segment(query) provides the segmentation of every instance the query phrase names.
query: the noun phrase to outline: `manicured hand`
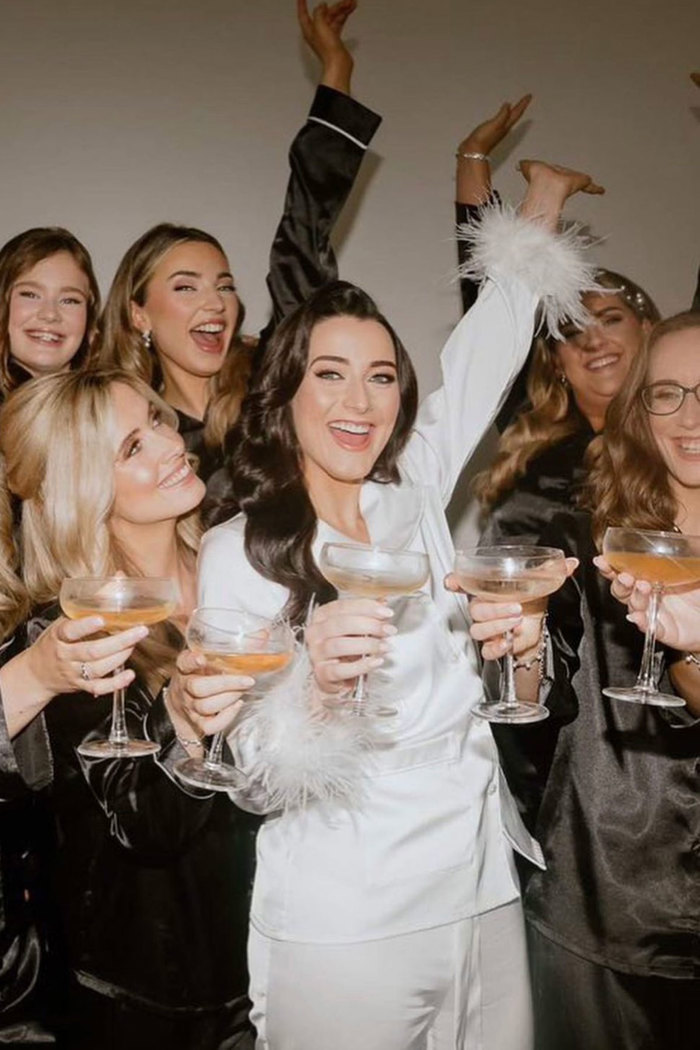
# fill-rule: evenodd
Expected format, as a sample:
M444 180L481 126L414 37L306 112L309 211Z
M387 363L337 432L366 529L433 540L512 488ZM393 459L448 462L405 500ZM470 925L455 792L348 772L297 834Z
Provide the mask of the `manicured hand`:
M317 608L305 633L305 639L318 688L325 695L344 691L359 675L367 673L381 666L390 647L390 639L397 631L390 622L393 612L386 604L369 599L339 599Z
M104 621L98 615L74 620L61 617L51 623L26 652L29 667L36 681L53 695L81 691L99 696L127 686L134 678L134 670L126 669L119 671L130 657L135 646L148 635L148 627L138 626L102 637L93 637L104 630Z
M657 639L675 649L700 653L700 588L685 587L665 591L660 599L657 623ZM596 566L603 576L611 582L611 594L628 608L627 619L644 633L648 627L648 611L652 588L649 582L637 579L628 573L617 573L602 555L593 559Z
M229 674L211 673L204 656L185 649L178 657L176 671L171 680L168 693L168 705L174 721L179 718L202 734L211 735L227 728L245 701L245 694L255 685L255 680L248 676ZM189 731L186 727L181 733L175 724L180 736L186 736Z

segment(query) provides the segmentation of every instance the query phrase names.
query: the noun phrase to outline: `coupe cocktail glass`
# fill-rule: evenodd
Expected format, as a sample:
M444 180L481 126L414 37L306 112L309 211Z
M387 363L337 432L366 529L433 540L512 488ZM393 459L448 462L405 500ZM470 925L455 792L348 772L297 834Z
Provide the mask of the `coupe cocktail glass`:
M428 556L421 552L356 544L336 543L325 543L321 551L320 562L321 572L338 591L341 597L385 600L394 597L410 595L420 590L429 578L430 568ZM353 714L361 716L366 714L369 697L365 674L358 676L351 698ZM370 707L371 714L386 717L396 714L395 708L374 705Z
M505 546L477 547L455 552L454 572L462 589L469 594L484 600L502 603L525 603L541 600L560 588L565 581L567 573L564 553L560 549L536 546ZM474 714L493 722L514 724L529 723L545 719L549 713L546 707L540 704L519 701L515 691L512 646L512 630L505 633L509 648L504 658L504 671L500 699L496 702L483 702L474 708Z
M657 688L654 656L659 604L665 589L697 585L700 581L700 536L685 536L680 533L617 527L611 527L606 530L603 540L603 554L615 571L628 573L651 584L648 618L641 668L634 687L608 687L603 689L603 694L611 698L641 704L672 707L686 705L680 696L662 693Z
M115 633L137 625L151 626L170 617L177 606L178 592L172 579L118 576L98 578L76 578L63 580L60 592L60 604L65 615L73 620L95 615L101 616L105 622L105 632ZM77 750L81 755L100 758L144 757L159 751L159 745L152 741L129 738L126 727L123 689L114 690L112 722L109 737L104 739L91 739L81 743Z
M289 625L282 621L265 619L242 611L223 608L201 607L193 612L187 627L186 640L189 649L205 657L210 673L245 675L264 681L285 669L292 660L294 653L294 635ZM224 733L218 732L212 736L208 751L204 758L190 758L179 761L174 768L179 778L191 786L221 791L238 789L246 785L247 779L236 767L222 760Z

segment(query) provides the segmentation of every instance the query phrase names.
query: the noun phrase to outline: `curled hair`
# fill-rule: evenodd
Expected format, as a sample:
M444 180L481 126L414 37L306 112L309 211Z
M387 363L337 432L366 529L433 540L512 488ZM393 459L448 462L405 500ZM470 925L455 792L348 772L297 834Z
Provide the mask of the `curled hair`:
M12 358L9 336L9 320L11 292L16 282L29 270L42 261L61 252L68 252L87 279L89 288L85 334L70 364L72 370L81 370L91 365L91 348L100 310L100 294L91 259L87 250L77 238L67 230L60 227L39 227L27 230L15 236L0 249L0 395L6 396L26 379L26 371Z
M117 433L111 389L116 382L130 387L160 410L168 424L177 426L176 414L146 384L131 374L115 371L94 371L83 373L64 373L31 380L15 391L0 409L0 452L4 465L7 489L21 502L20 533L22 575L30 606L37 608L57 600L63 579L73 577L102 577L124 572L132 576L143 575L131 555L120 546L110 526L114 497L114 464ZM177 652L165 626L160 632L154 628L135 653L133 663L145 673L151 685L169 676ZM176 528L178 547L183 557L194 563L200 532L195 510L178 521Z
M318 520L304 480L302 458L293 423L291 403L306 373L310 338L317 323L332 318L348 317L380 323L391 337L395 352L401 405L394 429L367 479L392 484L400 481L397 461L414 424L417 407L417 383L411 360L395 332L366 293L348 282L336 281L321 288L281 323L268 345L260 367L242 407L239 422L227 442L227 456L232 474L235 498L246 516L245 543L248 559L259 573L289 589L290 594L285 612L293 624L302 624L312 596L321 604L337 594L317 568L311 553Z
M527 396L531 407L519 414L503 433L499 441L495 458L490 467L474 478L474 491L485 509L493 507L515 486L518 479L524 475L530 463L547 449L557 444L581 428L581 416L570 389L560 381L555 360L557 341L551 338L537 337L527 378ZM600 269L596 274L596 281L618 296L632 311L639 322L658 322L660 314L649 295L639 286L619 273Z
M651 355L661 339L678 332L697 329L700 337L700 313L685 312L670 317L655 326L633 363L626 382L607 410L605 432L592 442L587 455L589 470L584 495L585 505L591 508L593 535L599 549L607 526L616 526L655 530L673 530L678 511L678 502L671 488L667 467L660 453L650 427L648 414L641 400L641 392L646 383Z
M155 269L168 252L174 248L187 243L204 243L212 246L226 257L220 242L211 235L196 228L167 223L162 223L146 231L126 252L119 265L106 300L103 316L99 358L102 366L132 372L157 391L162 392L163 374L159 361L157 346L146 347L142 334L132 321L132 303L145 307L148 294L148 286ZM221 447L226 433L237 419L251 369L250 349L237 337L244 311L241 306L238 326L221 368L209 381L209 397L203 438L207 446L213 448Z

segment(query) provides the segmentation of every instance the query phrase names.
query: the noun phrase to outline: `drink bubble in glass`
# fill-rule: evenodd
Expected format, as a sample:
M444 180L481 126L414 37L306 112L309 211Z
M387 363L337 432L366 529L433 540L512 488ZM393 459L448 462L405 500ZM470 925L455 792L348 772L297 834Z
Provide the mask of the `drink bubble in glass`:
M542 600L560 588L565 581L567 573L564 552L558 549L538 546L505 545L492 547L476 547L455 552L454 573L462 589L467 593L482 600L503 603L524 603ZM504 670L500 699L496 702L483 702L474 708L474 714L492 722L511 724L531 723L547 718L549 713L545 705L519 701L515 691L512 645L512 630L505 633L509 648L504 658Z
M700 582L700 536L685 536L680 533L617 527L609 527L604 534L602 552L614 571L627 573L652 584L647 614L648 622L640 671L635 685L631 687L605 687L602 693L611 698L639 704L668 707L685 707L685 701L679 696L660 692L657 687L654 657L659 604L665 589L697 586Z
M340 543L325 543L321 551L320 568L324 576L337 590L340 597L381 600L414 594L422 588L429 578L430 568L427 554L420 552L358 544ZM369 693L366 682L366 674L358 675L351 699L353 715L362 716L368 713L381 717L390 717L396 714L395 708L382 705L370 705L368 710Z
M68 618L76 620L98 615L104 620L106 633L115 633L139 625L150 626L169 618L176 609L178 595L175 583L170 579L118 576L114 577L65 579L62 584L59 598L62 610ZM78 747L78 753L89 757L102 758L144 757L159 751L159 745L153 741L129 738L126 727L123 688L114 691L112 723L108 738L84 740ZM124 668L118 668L114 673L118 673Z
M194 611L188 624L186 635L188 648L206 659L209 673L230 674L255 677L257 686L283 671L291 663L294 653L294 635L288 624L279 620L271 620L238 610L222 608L202 607ZM246 786L247 778L233 765L223 761L224 732L218 732L212 736L208 751L204 758L187 758L176 763L174 769L180 779L191 786L218 791L238 790ZM242 699L253 700L257 694L249 691Z

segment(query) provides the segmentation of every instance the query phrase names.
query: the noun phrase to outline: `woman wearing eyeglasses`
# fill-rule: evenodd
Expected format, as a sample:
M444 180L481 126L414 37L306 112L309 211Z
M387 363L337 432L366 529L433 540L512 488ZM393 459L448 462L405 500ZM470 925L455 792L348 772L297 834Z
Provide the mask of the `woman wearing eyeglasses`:
M603 687L633 685L641 658L644 596L649 588L623 577L614 579L613 592L592 563L607 525L700 534L700 313L685 313L659 323L632 366L626 386L609 408L604 437L598 439L587 499L591 514L559 515L543 539L580 558L579 572L550 600L551 659L542 659L542 618L521 607L472 602L473 636L483 642L482 654L488 661L503 655L502 631L515 626L519 696L533 699L544 684L551 718L535 727L497 730L509 780L542 846L548 869L531 873L524 897L529 939L538 1050L670 1050L697 1049L700 978L700 654L681 651L684 635L674 626L673 612L681 599L667 594L664 690L673 689L687 701L685 709L642 706L602 697ZM609 578L616 577L605 561L595 560ZM632 603L631 619L616 597Z

